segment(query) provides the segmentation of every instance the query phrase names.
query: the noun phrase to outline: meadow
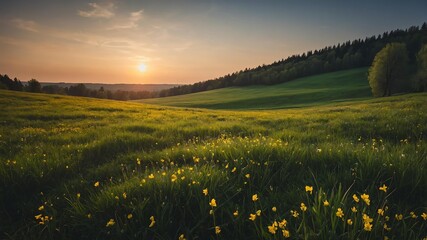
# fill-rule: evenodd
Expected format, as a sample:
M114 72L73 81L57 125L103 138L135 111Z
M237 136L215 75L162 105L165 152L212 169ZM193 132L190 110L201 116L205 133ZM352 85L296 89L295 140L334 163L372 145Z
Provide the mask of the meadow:
M0 239L294 239L427 239L427 94L423 93L330 104L322 106L293 109L253 111L231 111L168 107L129 102L5 91L0 90Z
M290 108L324 105L344 101L353 101L371 98L372 94L367 79L367 68L357 68L353 69L316 75L301 78L285 83L273 85L257 85L241 87L231 87L202 92L163 98L136 100L138 102L161 105L183 107L206 108L211 109L256 110Z

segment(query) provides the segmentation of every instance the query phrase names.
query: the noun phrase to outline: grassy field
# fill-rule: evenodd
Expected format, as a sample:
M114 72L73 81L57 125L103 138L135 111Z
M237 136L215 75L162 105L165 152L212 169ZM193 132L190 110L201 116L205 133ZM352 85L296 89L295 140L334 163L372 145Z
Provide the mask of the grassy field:
M170 106L203 108L214 109L266 109L289 108L303 107L326 104L343 101L366 99L372 96L367 79L367 68L361 68L312 76L294 80L286 83L276 85L266 86L233 87L203 92L191 94L162 98L138 100L138 102Z
M241 111L237 112L166 107L135 103L5 91L0 90L0 239L284 239L386 239L424 239L427 235L427 94L414 94L328 105L320 107L268 111ZM356 70L354 75L362 74L363 70Z

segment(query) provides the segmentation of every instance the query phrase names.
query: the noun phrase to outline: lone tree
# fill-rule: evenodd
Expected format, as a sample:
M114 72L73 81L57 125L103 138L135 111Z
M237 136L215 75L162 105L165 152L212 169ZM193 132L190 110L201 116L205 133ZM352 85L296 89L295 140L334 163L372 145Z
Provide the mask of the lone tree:
M405 75L407 64L408 59L407 52L405 44L401 43L390 43L385 46L381 51L377 53L371 66L369 70L368 80L374 97L379 97L390 96L392 89L398 82L402 80Z
M427 91L427 44L425 44L420 50L418 53L417 58L418 66L418 70L416 78L416 86L415 86L417 91Z

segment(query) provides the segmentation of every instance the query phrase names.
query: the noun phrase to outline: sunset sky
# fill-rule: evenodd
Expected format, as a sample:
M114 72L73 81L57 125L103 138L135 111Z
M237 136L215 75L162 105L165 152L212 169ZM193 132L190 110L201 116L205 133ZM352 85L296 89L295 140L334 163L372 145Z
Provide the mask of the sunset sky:
M191 83L210 79L249 67L272 63L288 56L355 39L378 34L386 31L418 25L427 21L427 1L415 0L400 1L382 0L378 1L310 0L259 0L221 0L217 1L197 0L144 0L103 0L99 1L67 0L0 0L0 74L6 74L24 81L34 78L43 82L141 83Z

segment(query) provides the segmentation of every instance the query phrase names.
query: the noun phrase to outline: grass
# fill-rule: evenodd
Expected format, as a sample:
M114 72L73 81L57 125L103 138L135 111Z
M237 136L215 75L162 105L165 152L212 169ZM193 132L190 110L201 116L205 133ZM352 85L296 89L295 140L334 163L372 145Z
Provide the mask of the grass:
M0 90L0 97L0 220L0 239L180 239L282 239L289 233L291 239L422 239L427 237L427 134L427 94L414 94L296 109L265 111L227 111L179 108L83 98L14 92Z
M188 107L215 109L269 109L292 108L329 104L344 101L367 99L371 97L371 93L367 78L367 68L349 70L317 75L294 80L286 83L276 85L266 86L233 87L191 94L162 98L139 100L137 102L169 106Z

